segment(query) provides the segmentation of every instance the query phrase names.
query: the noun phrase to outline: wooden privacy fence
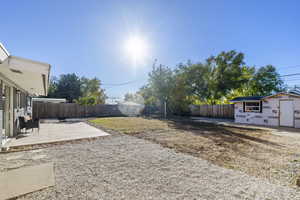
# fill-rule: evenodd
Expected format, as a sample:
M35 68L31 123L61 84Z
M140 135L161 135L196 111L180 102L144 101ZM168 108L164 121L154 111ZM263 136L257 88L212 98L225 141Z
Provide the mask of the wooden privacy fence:
M233 119L234 117L234 105L232 104L223 104L219 105L192 105L191 108L191 115L194 116L210 117L217 118L229 118Z
M81 105L74 103L55 103L33 102L33 118L76 118L91 117L114 116L135 116L140 114L142 107L135 105L112 105L108 104L90 105Z

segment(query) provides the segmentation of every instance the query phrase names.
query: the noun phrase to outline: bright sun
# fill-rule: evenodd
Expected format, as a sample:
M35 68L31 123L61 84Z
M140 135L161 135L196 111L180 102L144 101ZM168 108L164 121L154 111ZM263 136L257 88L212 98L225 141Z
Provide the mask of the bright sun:
M131 37L125 44L125 49L126 51L134 62L138 62L143 60L146 57L147 53L147 46L146 41L139 37Z

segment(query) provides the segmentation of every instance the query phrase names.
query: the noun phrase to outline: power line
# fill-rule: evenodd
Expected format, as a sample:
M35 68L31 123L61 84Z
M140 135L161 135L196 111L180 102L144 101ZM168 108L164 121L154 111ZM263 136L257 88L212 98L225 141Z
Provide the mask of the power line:
M102 84L100 85L107 86L121 86L131 84L137 82L141 80L144 80L144 77L143 79L139 79L135 80L122 83L118 83L106 84ZM155 67L157 60L156 58L153 63L153 67Z
M111 86L108 88L111 88L117 86L122 86L138 82L139 80L143 80L141 79L137 80L129 81L126 82L120 83L115 83L103 84L100 85L104 86ZM281 75L278 77L283 77L298 76L300 75L300 73L295 73L293 74L289 74ZM287 66L284 68L300 67L300 65L294 65L292 66ZM287 81L293 81L300 80L300 79L295 79L291 80L284 80ZM153 66L155 65L156 61L155 59Z
M296 73L292 74L288 74L282 75L279 77L283 77L294 76L300 75L300 73Z
M121 83L117 83L113 84L115 83L109 84L102 84L100 85L107 86L121 86L130 84L135 83L143 79L139 79L139 80L130 81ZM295 74L290 74L280 75L280 77L286 77L295 76L299 76L300 74L300 73L293 73Z
M121 83L117 83L105 84L100 84L103 86L111 86L108 88L111 88L117 86L122 86L138 82L140 80L133 80L135 81L130 81ZM280 75L280 77L285 77L296 76L300 75L300 73L293 73L295 74L290 74ZM295 80L295 81L299 79L293 79L291 80L284 80L287 81L291 81Z
M288 79L290 80L285 80L285 82L294 81L299 81L300 79Z
M116 86L121 86L130 84L135 83L139 81L144 80L144 77L143 79L139 79L131 81L129 81L121 83L115 83L101 84L101 85L105 86L109 86L113 87Z
M137 82L137 80L133 81L130 81L122 83L110 84L102 84L100 85L109 86L120 86L129 84Z
M300 65L292 65L290 66L275 67L279 70L283 70L287 68L300 68ZM284 77L295 76L300 75L300 73L293 73L295 74L290 74L280 75L280 77Z
M282 68L280 67L278 67L278 69L282 69L283 67L286 68L296 68L300 67L300 65L295 65L291 66L282 66Z

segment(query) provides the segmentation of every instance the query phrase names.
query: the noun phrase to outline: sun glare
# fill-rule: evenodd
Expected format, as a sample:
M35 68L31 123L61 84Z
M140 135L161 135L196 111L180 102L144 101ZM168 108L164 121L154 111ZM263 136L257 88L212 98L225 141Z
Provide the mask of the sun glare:
M147 51L147 46L146 41L139 37L133 37L129 39L128 40L125 44L125 49L127 53L130 57L135 63L141 61L146 57Z

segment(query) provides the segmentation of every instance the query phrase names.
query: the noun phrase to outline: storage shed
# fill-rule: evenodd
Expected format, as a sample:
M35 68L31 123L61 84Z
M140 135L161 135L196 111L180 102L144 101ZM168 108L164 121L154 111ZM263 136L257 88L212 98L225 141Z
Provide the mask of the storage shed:
M300 128L300 93L297 91L293 91L289 92L281 92L273 95L267 96L256 96L238 97L231 100L235 105L234 110L235 122L240 123L252 124L259 125L276 126L280 126Z

